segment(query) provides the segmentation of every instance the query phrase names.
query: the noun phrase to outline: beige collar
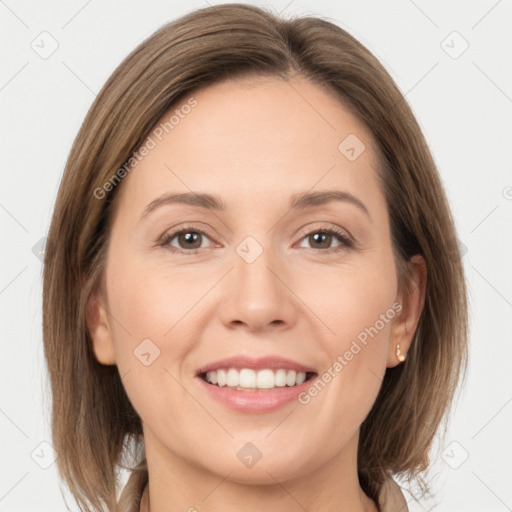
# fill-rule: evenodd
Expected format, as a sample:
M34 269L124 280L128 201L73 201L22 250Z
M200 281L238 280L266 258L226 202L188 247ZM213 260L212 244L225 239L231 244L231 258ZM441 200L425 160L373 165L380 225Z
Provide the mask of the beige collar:
M141 497L140 506L139 512L149 512L149 485L148 482L145 486Z
M384 484L381 492L379 496L379 502L382 512L408 512L408 508L407 503L399 485L390 477ZM149 488L147 483L141 497L139 512L149 512Z
M408 506L402 491L400 487L392 478L388 478L384 483L378 499L382 512L408 512Z

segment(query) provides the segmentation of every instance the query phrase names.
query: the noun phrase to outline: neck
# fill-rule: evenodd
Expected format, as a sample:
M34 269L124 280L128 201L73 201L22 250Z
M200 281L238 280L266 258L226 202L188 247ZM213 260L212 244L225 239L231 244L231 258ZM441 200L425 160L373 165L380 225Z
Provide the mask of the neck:
M357 450L358 434L343 449L339 455L309 472L285 471L281 468L265 468L260 463L260 472L249 475L256 477L245 481L234 472L240 469L237 464L223 474L217 474L180 457L159 445L149 432L145 432L145 441L149 480L144 492L141 502L140 512L175 512L179 511L196 512L200 510L210 512L251 512L255 510L274 510L278 508L292 512L314 511L337 512L348 509L352 512L376 512L377 508L373 500L366 496L360 487L357 475ZM249 469L254 472L258 464Z

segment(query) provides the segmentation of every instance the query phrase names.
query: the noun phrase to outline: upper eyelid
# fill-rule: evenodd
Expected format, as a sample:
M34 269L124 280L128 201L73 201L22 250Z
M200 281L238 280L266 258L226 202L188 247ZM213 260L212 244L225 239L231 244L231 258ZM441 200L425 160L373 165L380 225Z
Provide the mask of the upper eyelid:
M354 239L350 232L344 228L336 225L327 225L322 225L312 225L314 226L304 228L299 230L298 235L303 236L301 237L308 235L312 233L324 231L342 231L349 240L354 241ZM338 235L338 232L333 234Z

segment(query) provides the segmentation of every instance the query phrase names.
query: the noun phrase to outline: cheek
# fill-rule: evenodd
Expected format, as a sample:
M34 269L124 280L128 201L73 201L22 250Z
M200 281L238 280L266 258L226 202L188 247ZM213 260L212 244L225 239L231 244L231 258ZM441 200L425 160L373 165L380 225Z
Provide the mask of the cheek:
M127 394L134 408L144 421L157 422L168 426L172 421L172 412L176 410L185 411L191 407L190 400L179 384L183 379L181 363L186 360L189 352L193 349L195 336L190 323L193 307L204 293L205 285L190 279L191 286L186 285L189 281L174 274L170 276L147 265L138 264L119 258L110 270L107 281L109 302L113 318L111 325L117 365Z
M371 278L373 274L369 273L362 277L358 273L357 278L340 280L339 284L345 285L339 289L332 286L331 290L336 289L336 300L329 304L323 298L322 318L334 332L320 338L321 349L327 356L326 362L318 378L301 398L301 402L319 423L331 424L337 433L343 433L336 440L340 448L355 433L370 411L378 395L386 369L388 345L392 322L396 315L396 311L393 307L395 297L393 283L383 279Z
M187 323L185 317L188 313L200 299L209 285L201 280L192 278L190 270L185 274L179 269L166 270L160 267L156 268L145 262L133 262L119 260L110 276L110 283L109 297L119 320L135 338L150 338L163 341L169 338L174 330L182 328Z
M318 338L318 343L322 344L321 349L328 357L320 379L322 383L318 386L318 392L324 393L324 400L332 400L332 408L328 408L336 415L341 423L347 422L347 427L359 424L370 410L377 395L386 369L388 346L392 323L397 315L396 290L396 275L392 253L362 260L350 267L344 267L330 273L321 294L319 289L310 287L306 301L313 311L318 312L326 328L325 335Z
M392 258L378 258L358 261L353 264L325 271L324 279L315 279L315 287L307 280L302 284L305 301L318 316L326 327L324 339L329 342L329 353L336 354L349 348L351 340L356 339L364 342L366 333L371 330L375 339L385 339L389 336L390 322L395 317L395 311L392 307L396 298L396 275ZM374 326L379 333L375 333Z
M336 333L326 350L329 354L331 362L325 380L331 379L328 386L332 386L332 391L326 399L332 401L332 410L340 424L345 424L347 429L362 422L370 410L378 394L386 369L388 346L392 323L397 316L396 289L396 275L392 256L382 259L350 273L338 281L337 307L330 310L328 320Z
M130 375L124 383L131 398L135 399L144 392L148 394L149 390L161 388L164 381L172 378L164 370L177 377L180 370L180 362L186 359L186 355L192 348L195 338L190 321L194 314L194 306L204 293L206 285L196 280L186 280L175 273L167 274L148 265L137 264L127 259L113 259L117 263L110 268L107 281L112 333L117 364L121 375Z

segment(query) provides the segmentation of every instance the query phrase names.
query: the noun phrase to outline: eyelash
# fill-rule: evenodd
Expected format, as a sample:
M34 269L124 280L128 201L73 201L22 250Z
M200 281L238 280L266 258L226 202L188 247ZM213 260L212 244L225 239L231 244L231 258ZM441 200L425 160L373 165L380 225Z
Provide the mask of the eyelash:
M342 247L337 247L325 249L317 249L317 251L327 253L334 253L339 251L353 248L355 243L341 230L332 226L331 228L318 228L308 231L303 231L300 233L301 237L301 241L307 236L318 233L333 235L342 243ZM188 250L178 249L169 245L170 241L177 235L184 233L197 233L210 238L209 234L204 230L190 226L185 226L180 229L167 234L164 234L158 245L163 247L172 252L170 253L188 255L196 254L202 249L192 249Z

